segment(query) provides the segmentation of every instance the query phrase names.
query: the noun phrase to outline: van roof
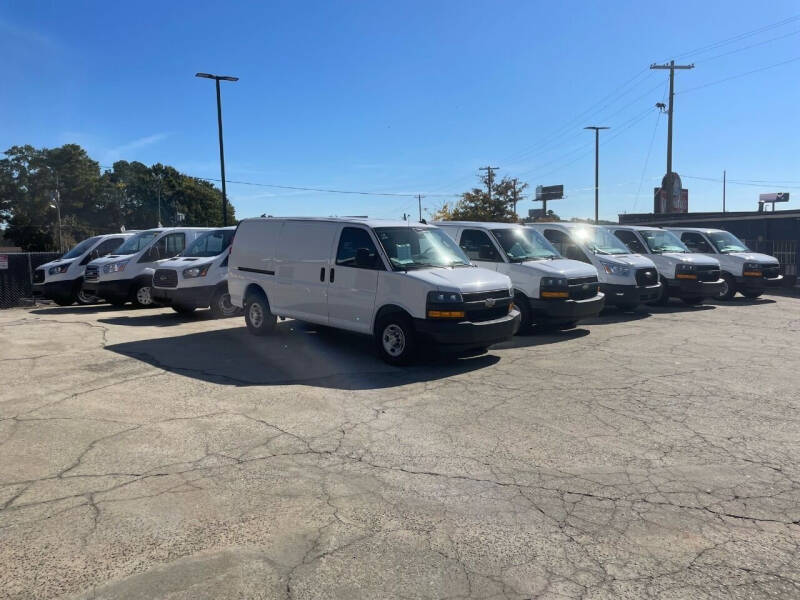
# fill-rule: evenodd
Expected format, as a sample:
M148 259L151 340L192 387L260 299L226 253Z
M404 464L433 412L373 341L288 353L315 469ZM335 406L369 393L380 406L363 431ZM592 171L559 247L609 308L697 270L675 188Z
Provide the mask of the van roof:
M523 227L523 225L519 223L495 222L460 221L434 221L430 225L446 227L450 226L457 227L479 227L495 229L509 229Z
M159 227L136 231L135 233L154 232L184 231L209 231L220 228L208 227L194 227L189 226L185 227Z
M672 231L698 232L701 233L712 233L725 232L725 230L713 228L686 227L668 227L665 229Z
M598 228L603 226L601 225L589 223L575 222L565 222L555 221L552 222L527 223L526 226L539 227L558 226L563 227L567 229L590 228Z
M650 230L663 231L663 229L658 227L645 226L635 225L605 225L606 228L618 230L628 230L635 231L646 230Z
M256 217L241 220L242 222L249 221L303 221L326 222L355 224L359 224L374 228L379 227L425 227L429 228L433 225L417 222L400 220L382 219L377 219L366 217Z

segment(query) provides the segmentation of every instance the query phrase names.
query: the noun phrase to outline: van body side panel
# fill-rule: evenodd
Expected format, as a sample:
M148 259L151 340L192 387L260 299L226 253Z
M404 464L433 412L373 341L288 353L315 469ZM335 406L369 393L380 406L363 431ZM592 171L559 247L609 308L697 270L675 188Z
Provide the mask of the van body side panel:
M327 324L329 320L327 298L330 273L332 248L335 236L340 227L338 223L319 221L298 221L286 220L280 234L275 254L274 279L269 296L270 306L274 314L291 317L319 324Z
M426 316L426 310L427 292L433 291L432 287L417 279L409 277L402 271L381 271L379 275L375 306L375 315L381 307L388 305L395 305L401 307L413 318L423 320Z
M331 252L331 267L336 271L332 282L328 272L328 292L327 296L329 324L344 329L371 334L375 308L375 303L378 284L379 270L353 267L337 263L337 252L341 235L346 228L355 229L352 225L340 226L335 237ZM366 228L356 228L363 229L371 237L371 232ZM378 244L373 239L376 249Z
M272 303L271 293L274 281L274 261L275 248L284 221L262 221L244 221L240 223L231 247L231 253L229 261L228 284L232 304L243 309L245 291L250 283L258 283Z

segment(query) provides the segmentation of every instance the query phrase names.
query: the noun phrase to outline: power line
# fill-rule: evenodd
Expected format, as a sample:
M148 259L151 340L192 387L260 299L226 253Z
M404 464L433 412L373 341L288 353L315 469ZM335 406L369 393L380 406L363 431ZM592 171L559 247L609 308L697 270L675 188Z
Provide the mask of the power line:
M792 36L800 33L800 30L796 30L783 35L772 38L746 46L728 51L720 54L705 58L694 62L699 63L704 63L726 56L746 50Z
M800 60L800 56L788 60L773 64L749 71L704 84L702 85L682 90L674 93L676 94L681 94L701 89L743 77L752 74L787 64Z

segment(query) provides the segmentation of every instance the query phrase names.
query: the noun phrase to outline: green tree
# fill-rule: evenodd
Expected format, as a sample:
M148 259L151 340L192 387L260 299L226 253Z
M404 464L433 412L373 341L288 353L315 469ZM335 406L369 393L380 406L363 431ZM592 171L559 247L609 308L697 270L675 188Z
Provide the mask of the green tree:
M522 199L521 192L526 188L528 184L520 184L509 178L504 178L499 181L493 181L491 199L488 192L489 176L482 176L481 180L484 186L464 193L461 198L452 209L444 204L442 215L449 215L449 220L483 221L492 222L518 222L518 217L513 208L515 188L518 201Z

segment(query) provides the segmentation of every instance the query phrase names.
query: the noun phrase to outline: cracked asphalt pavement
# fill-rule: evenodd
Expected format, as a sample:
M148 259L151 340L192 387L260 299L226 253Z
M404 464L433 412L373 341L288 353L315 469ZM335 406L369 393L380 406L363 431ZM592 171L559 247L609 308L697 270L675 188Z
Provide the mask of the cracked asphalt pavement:
M167 309L121 310L105 306L15 309L0 311L0 598L64 598L467 599L584 598L735 599L800 597L800 344L800 298L775 297L692 309L677 303L649 312L609 313L572 331L521 336L474 358L434 359L404 370L380 363L366 338L285 320L269 338L250 337L241 318L215 321L200 313L186 319Z

